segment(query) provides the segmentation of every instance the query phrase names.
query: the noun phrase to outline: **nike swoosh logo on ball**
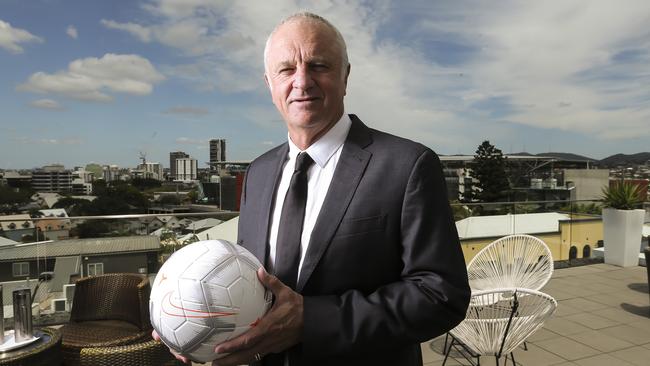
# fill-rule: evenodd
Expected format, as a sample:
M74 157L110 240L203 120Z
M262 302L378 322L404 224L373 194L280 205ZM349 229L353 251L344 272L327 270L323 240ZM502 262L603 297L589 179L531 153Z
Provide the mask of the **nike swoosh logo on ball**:
M172 300L172 296L171 296L174 291L169 291L171 292L166 293L162 300L161 307L161 311L167 315L170 316L188 318L217 318L221 317L237 315L237 312L213 312L189 309L173 303Z

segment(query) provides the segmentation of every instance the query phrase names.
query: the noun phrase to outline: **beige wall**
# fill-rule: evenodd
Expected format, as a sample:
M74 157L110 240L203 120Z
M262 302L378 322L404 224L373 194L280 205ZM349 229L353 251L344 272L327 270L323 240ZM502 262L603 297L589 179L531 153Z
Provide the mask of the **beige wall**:
M597 243L599 240L603 240L603 230L602 219L598 218L592 219L580 219L560 223L561 236L562 242L563 259L569 259L569 251L571 246L576 246L577 250L577 258L583 258L583 247L588 244L591 248L590 252L593 253L593 249L597 248Z
M603 188L609 185L609 169L564 169L564 183L571 181L576 188L576 200L596 200L601 198Z
M583 249L584 245L589 245L591 248L590 252L593 253L593 249L597 247L597 242L603 239L602 226L602 221L598 218L591 218L587 219L577 219L560 222L560 232L537 234L530 234L545 242L548 246L550 250L554 260L568 260L570 247L573 245L577 247L577 258L582 258ZM493 241L500 237L489 237L491 238L471 239L461 240L461 246L467 264L480 250Z

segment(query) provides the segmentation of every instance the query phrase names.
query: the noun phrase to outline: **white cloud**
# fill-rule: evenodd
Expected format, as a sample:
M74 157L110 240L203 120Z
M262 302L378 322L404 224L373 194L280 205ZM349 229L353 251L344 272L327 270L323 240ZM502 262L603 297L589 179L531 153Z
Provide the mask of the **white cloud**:
M45 143L57 144L68 145L79 145L84 143L85 142L81 139L77 138L67 138L63 139L42 139L41 141Z
M108 92L136 95L146 95L152 92L154 84L163 80L164 78L147 59L137 55L118 55L109 53L100 58L93 57L75 60L70 63L67 70L51 74L40 72L32 74L26 82L18 86L17 90L39 93L50 93L62 95L79 100L105 102L110 101L114 98Z
M151 38L151 31L147 28L137 24L133 23L120 23L110 20L101 19L101 24L110 29L115 29L125 31L129 33L137 38L143 42L150 42Z
M482 34L484 40L478 43L482 51L470 66L475 88L487 93L501 95L514 107L507 120L525 125L586 133L602 138L623 138L641 135L650 136L648 120L650 113L647 65L650 61L650 30L647 26L650 13L650 7L646 1L630 1L624 6L610 2L566 1L561 5L541 2L527 3L513 3L503 8L498 7L478 12L478 19L463 21L463 35ZM617 60L617 55L630 49L639 51L639 59L625 61ZM629 128L611 128L622 124Z
M69 25L66 30L66 34L70 37L74 39L77 39L78 37L78 32L76 28L72 25Z
M52 145L79 145L84 143L84 140L77 138L66 138L62 139L54 138L40 138L36 139L31 137L17 137L11 139L22 144Z
M207 115L210 113L208 109L198 107L186 106L175 106L164 111L163 114L180 115L188 116L193 117L199 117Z
M64 108L57 102L53 100L49 99L40 99L31 102L30 105L33 107L41 109L56 110L60 110Z
M10 23L0 20L0 48L4 48L11 53L16 54L23 53L24 49L19 45L20 43L35 42L43 42L42 38L38 37L23 29L12 27Z
M531 127L582 134L597 139L621 139L650 135L650 78L647 67L650 62L650 3L644 0L629 0L624 6L614 2L579 0L556 2L443 2L415 1L404 7L389 1L362 2L281 0L250 3L213 0L153 0L142 7L154 17L148 23L136 24L154 41L179 50L187 57L187 64L165 66L164 74L185 80L201 90L218 90L224 93L247 93L257 98L267 93L262 80L262 52L267 35L281 18L300 10L313 11L333 21L346 38L352 67L345 107L375 127L455 152L458 145L474 147L484 139L509 137L535 141L535 137L514 135L511 127ZM261 125L278 116L242 111L243 115ZM252 105L247 110L268 109L260 105ZM626 52L634 52L635 57L622 57Z
M176 144L193 145L206 145L206 147L209 143L209 140L196 139L185 137L180 137L175 140Z

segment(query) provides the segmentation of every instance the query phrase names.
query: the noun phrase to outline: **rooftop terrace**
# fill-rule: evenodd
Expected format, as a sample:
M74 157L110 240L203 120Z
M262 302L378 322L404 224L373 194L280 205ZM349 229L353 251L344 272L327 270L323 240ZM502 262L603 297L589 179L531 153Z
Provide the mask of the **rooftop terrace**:
M557 310L551 319L538 331L529 338L527 343L528 351L521 347L514 352L516 364L530 366L553 365L612 365L621 366L650 364L650 299L648 293L648 280L645 267L640 266L625 268L604 264L591 265L555 270L552 278L542 291L552 295L558 302ZM441 366L444 358L443 350L444 336L421 344L425 366ZM452 352L446 364L450 366L469 364L459 353ZM481 365L495 365L494 357L485 356L481 358Z

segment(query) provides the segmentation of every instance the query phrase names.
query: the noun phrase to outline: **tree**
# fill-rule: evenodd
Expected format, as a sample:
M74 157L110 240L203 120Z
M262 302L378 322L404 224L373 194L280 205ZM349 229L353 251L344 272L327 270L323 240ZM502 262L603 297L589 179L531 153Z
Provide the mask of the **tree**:
M154 188L157 188L161 186L161 182L155 179L147 178L135 178L130 181L131 185L141 191L143 191Z
M495 202L507 198L510 188L506 172L506 160L500 150L486 140L478 147L474 156L474 161L471 165L471 175L478 180L477 185L479 190L472 193L472 199L476 199L482 202Z
M180 198L176 195L163 195L158 199L158 203L164 206L171 205L179 205L181 202Z

